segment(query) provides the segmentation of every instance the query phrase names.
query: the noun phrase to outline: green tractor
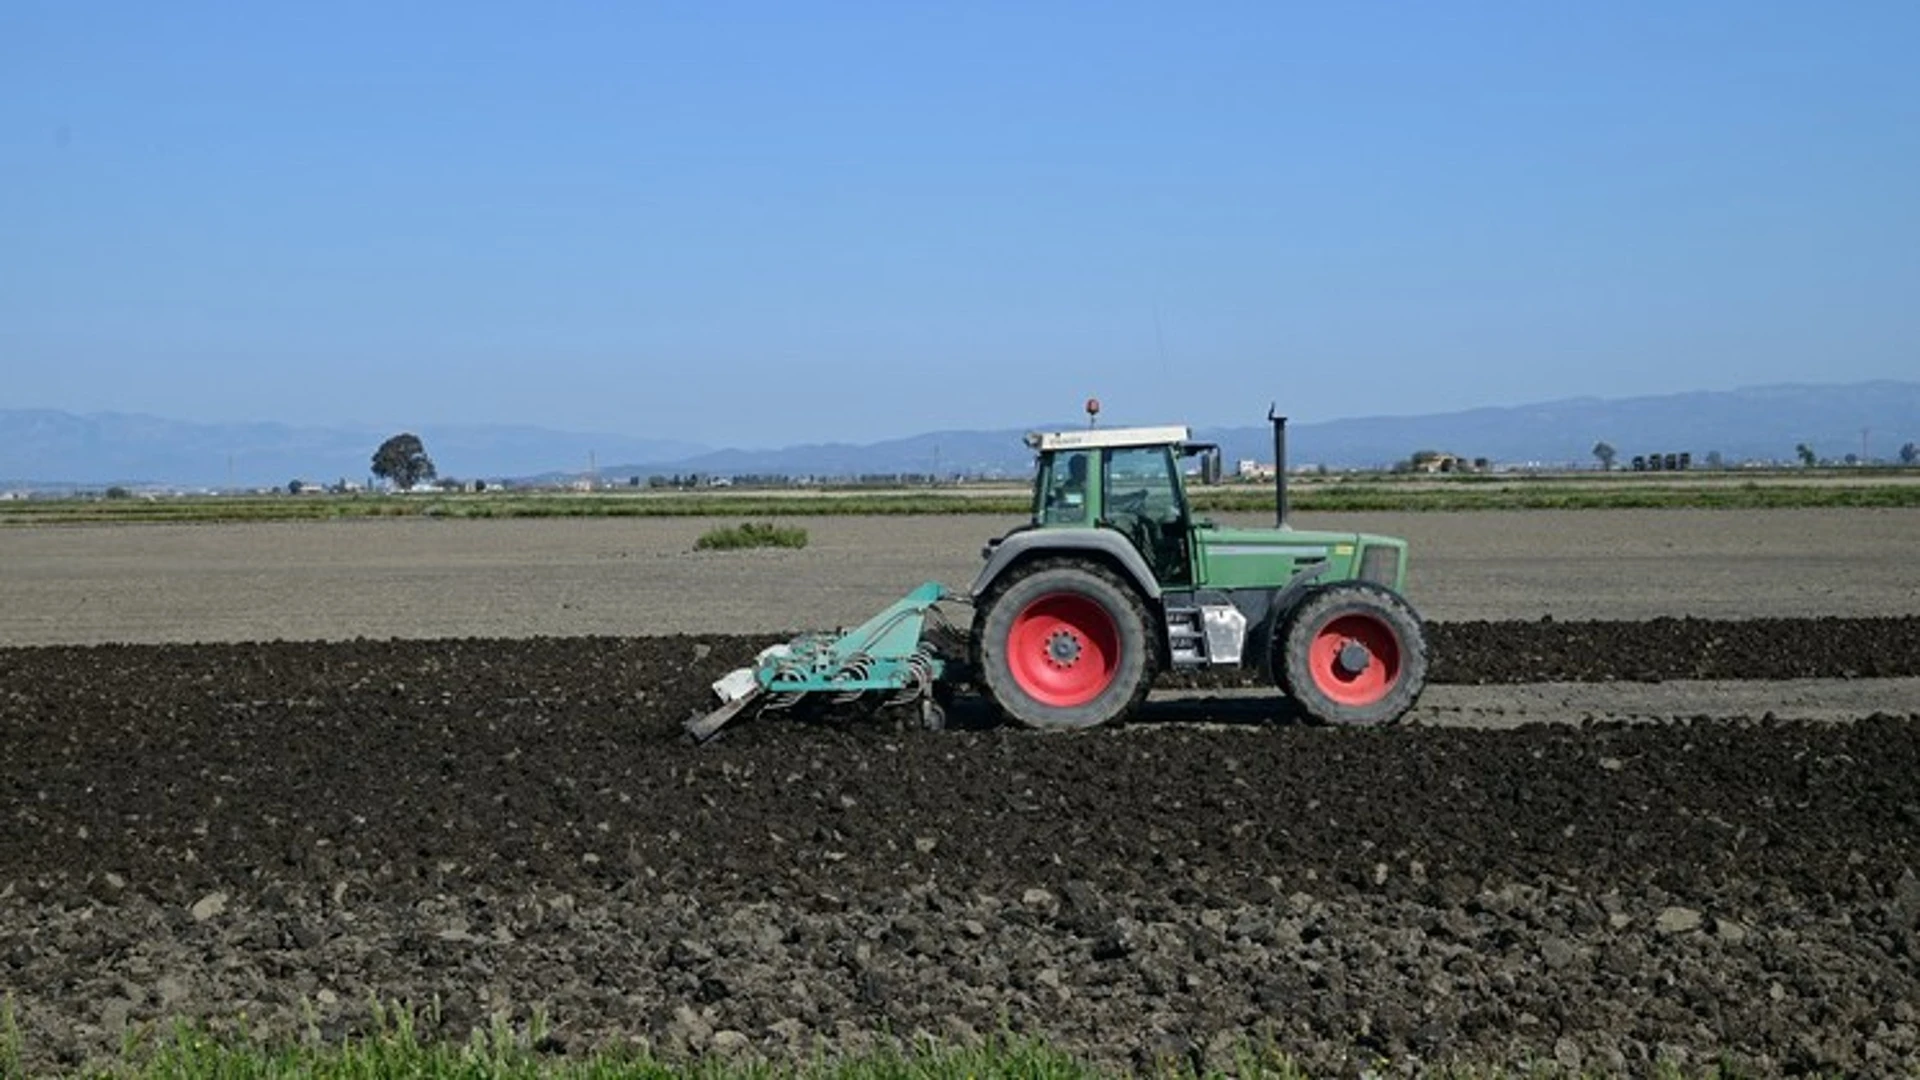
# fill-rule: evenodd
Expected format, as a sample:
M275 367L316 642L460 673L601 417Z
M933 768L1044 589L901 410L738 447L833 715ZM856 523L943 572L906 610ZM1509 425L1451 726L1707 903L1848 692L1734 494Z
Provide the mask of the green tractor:
M1230 528L1193 514L1185 491L1189 468L1202 484L1219 481L1220 449L1195 441L1184 426L1072 430L1028 435L1037 456L1031 521L985 545L984 565L964 598L930 582L850 632L804 637L763 652L755 663L714 684L723 706L686 724L701 741L747 710L779 710L825 696L843 704L876 694L896 704L919 703L928 726L940 726L943 702L959 684L970 683L1007 716L1034 729L1083 729L1124 717L1138 707L1159 673L1222 666L1254 667L1314 720L1343 725L1386 724L1402 718L1424 688L1428 657L1421 620L1400 593L1406 574L1406 542L1370 534L1302 531L1287 525L1285 418L1271 415L1275 442L1277 524L1272 528ZM937 603L971 601L971 631L961 636L944 627Z

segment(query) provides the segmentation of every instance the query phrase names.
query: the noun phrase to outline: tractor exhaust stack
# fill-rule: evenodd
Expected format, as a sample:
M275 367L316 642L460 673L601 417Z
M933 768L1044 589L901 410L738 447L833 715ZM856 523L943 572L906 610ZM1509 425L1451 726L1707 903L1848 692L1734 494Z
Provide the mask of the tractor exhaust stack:
M1268 418L1273 427L1276 497L1276 528L1288 528L1289 507L1288 498L1288 471L1286 437L1287 417L1276 413L1274 406L1270 405Z

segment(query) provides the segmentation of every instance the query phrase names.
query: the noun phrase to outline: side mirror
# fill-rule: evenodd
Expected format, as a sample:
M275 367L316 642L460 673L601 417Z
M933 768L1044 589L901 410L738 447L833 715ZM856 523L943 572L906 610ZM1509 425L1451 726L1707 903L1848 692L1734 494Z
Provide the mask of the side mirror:
M1193 475L1201 484L1212 485L1220 483L1222 476L1222 451L1216 444L1186 443L1181 446L1180 453L1183 458L1199 457L1199 467Z

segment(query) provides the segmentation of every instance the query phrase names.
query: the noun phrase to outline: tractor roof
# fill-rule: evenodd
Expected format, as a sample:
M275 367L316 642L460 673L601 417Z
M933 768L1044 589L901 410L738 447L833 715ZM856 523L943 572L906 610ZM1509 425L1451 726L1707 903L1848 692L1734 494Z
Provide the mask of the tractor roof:
M1189 441L1189 428L1182 425L1168 426L1073 430L1057 432L1031 432L1026 437L1027 445L1036 450L1043 451L1181 444Z

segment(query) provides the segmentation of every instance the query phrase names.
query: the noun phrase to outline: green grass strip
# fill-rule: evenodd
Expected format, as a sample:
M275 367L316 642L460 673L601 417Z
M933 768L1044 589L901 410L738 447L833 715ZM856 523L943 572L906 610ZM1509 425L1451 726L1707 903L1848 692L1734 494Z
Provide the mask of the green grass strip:
M25 1075L23 1067L23 1038L18 1025L13 996L9 994L4 998L0 998L0 1078L7 1080Z
M1031 510L1027 495L928 492L887 493L761 494L480 493L437 496L191 496L101 500L81 498L16 500L0 504L0 525L308 521L394 517L464 519L672 517L787 518L830 515L981 514L1022 517ZM1290 494L1292 508L1302 512L1538 510L1872 508L1920 509L1920 483L1615 483L1540 480L1498 483L1463 481L1420 486L1388 480L1306 483ZM1196 488L1190 496L1197 513L1273 512L1274 495L1267 487Z
M131 1080L385 1080L396 1076L427 1080L731 1080L1103 1080L1137 1074L1104 1069L1036 1038L1003 1034L969 1046L928 1043L905 1049L884 1038L880 1050L794 1062L765 1061L747 1051L731 1056L716 1052L689 1059L665 1059L638 1047L597 1050L585 1055L562 1055L550 1041L546 1016L539 1010L521 1027L499 1018L463 1042L421 1038L413 1009L374 1001L367 1033L326 1042L313 1021L297 1039L265 1039L249 1034L244 1016L236 1022L203 1021L134 1027L123 1040L118 1061L67 1075ZM1310 1075L1272 1042L1248 1038L1233 1049L1230 1062L1203 1067L1184 1054L1148 1065L1148 1075L1189 1080L1235 1077L1250 1080L1304 1080ZM1545 1060L1521 1068L1442 1066L1426 1074L1464 1080L1579 1078L1592 1075ZM23 1044L10 997L0 1001L0 1080L27 1076ZM1725 1062L1685 1070L1663 1062L1650 1073L1659 1080L1726 1079L1746 1074ZM1394 1062L1382 1060L1380 1072L1392 1072Z
M261 1040L246 1033L244 1018L237 1024L175 1022L172 1026L138 1028L124 1038L118 1062L80 1075L141 1080L278 1080L295 1077L322 1080L384 1080L395 1076L431 1080L659 1080L682 1077L710 1080L1085 1080L1111 1075L1039 1040L1003 1035L972 1046L926 1045L906 1050L890 1043L867 1053L783 1064L759 1059L748 1052L734 1057L713 1053L689 1059L665 1059L639 1048L599 1050L584 1056L564 1056L550 1052L546 1017L538 1010L522 1028L500 1019L461 1042L421 1039L415 1013L407 1007L373 1002L369 1033L325 1043L312 1023L298 1040ZM0 1078L24 1077L22 1041L9 1002L0 1002ZM1246 1054L1240 1075L1289 1080L1304 1076L1284 1056Z

